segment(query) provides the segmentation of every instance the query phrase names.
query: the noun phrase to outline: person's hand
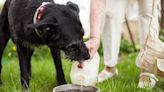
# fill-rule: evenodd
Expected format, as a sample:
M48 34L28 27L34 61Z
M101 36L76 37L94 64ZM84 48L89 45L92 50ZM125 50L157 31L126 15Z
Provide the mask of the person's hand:
M86 43L87 48L89 49L89 53L91 58L92 59L99 47L100 39L96 37L91 37Z

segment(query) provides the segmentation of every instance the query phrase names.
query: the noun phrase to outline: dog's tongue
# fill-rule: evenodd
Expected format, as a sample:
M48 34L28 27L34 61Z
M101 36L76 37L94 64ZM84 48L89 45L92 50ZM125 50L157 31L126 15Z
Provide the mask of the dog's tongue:
M79 61L78 68L82 69L83 68L83 64L84 63L80 62Z

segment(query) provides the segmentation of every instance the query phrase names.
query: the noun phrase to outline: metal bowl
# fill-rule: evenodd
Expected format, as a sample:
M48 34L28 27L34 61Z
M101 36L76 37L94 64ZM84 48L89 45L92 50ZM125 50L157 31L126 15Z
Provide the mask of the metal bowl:
M94 87L90 86L83 86L72 84L68 84L64 85L58 86L53 89L53 92L98 92L98 89Z

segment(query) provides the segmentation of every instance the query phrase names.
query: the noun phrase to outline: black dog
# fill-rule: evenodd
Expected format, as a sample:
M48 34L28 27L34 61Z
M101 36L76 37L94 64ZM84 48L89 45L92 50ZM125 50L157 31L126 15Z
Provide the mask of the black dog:
M0 63L1 61L2 55L5 47L10 37L16 45L19 59L19 60L21 72L21 81L22 85L26 87L29 85L29 81L31 76L31 71L30 60L32 55L34 51L34 47L36 47L42 45L47 45L51 50L51 51L54 61L56 67L58 84L60 85L66 83L63 72L61 63L60 50L63 50L68 57L69 59L79 61L89 59L89 55L88 50L85 45L83 41L83 37L84 33L81 23L79 19L79 9L77 5L73 3L69 2L65 5L62 5L56 4L52 1L54 0L7 0L3 8L0 18Z

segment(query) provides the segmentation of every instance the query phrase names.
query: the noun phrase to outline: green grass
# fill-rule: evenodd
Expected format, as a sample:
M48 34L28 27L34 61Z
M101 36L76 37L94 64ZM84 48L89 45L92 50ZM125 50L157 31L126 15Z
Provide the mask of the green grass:
M122 52L120 58L118 66L117 66L119 71L119 75L102 83L97 83L97 87L100 91L101 92L164 92L164 81L161 77L155 88L147 90L145 89L138 89L137 86L138 81L139 77L139 70L136 66L134 61L137 55L138 54L133 52L130 54L126 54ZM30 85L30 92L52 92L52 89L57 85L56 76L54 65L49 51L46 47L42 48L38 48L35 52L34 54L31 62L32 66L32 77ZM19 65L16 52L13 51L12 48L14 45L9 42L10 44L5 51L2 62L2 67L3 65L2 72L2 80L3 84L0 87L0 92L22 92L20 80L20 74ZM65 77L68 83L71 83L69 75L71 67L71 62L67 59L63 59L63 67L65 75ZM101 55L100 72L103 68L103 60Z
M122 55L121 60L118 66L119 74L119 75L111 79L99 84L97 84L97 86L101 92L163 92L164 88L163 89L164 83L163 79L160 83L159 81L158 85L155 88L151 90L147 90L139 89L137 88L137 84L139 76L139 69L135 66L134 62L136 54L137 53L134 53L127 56L128 55ZM41 57L40 55L40 58L33 58L32 61L32 78L30 86L30 92L52 92L53 87L55 87L57 82L56 81L56 76L55 78L54 66L51 57L48 55L50 55L48 52L47 56ZM3 63L2 77L3 85L1 85L0 90L0 92L21 92L20 79L19 73L20 74L19 70L19 66L17 58L3 58ZM63 67L65 74L66 79L68 83L72 83L70 81L69 74L71 67L71 62L65 59L63 59ZM100 70L104 68L103 67L102 61L100 65Z

